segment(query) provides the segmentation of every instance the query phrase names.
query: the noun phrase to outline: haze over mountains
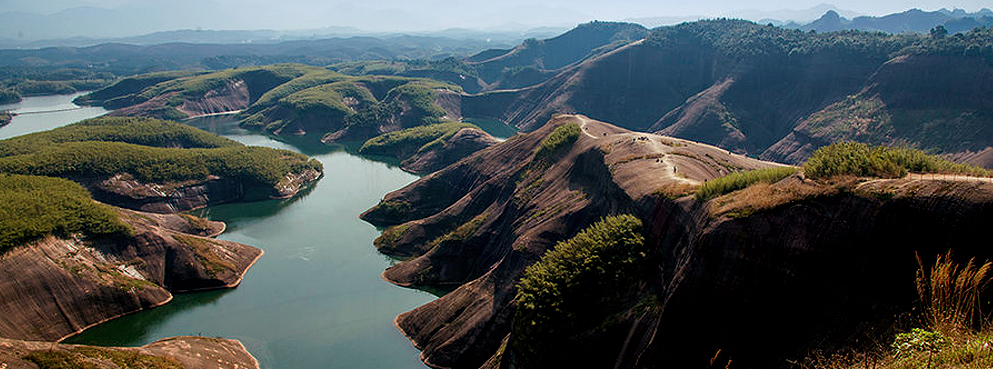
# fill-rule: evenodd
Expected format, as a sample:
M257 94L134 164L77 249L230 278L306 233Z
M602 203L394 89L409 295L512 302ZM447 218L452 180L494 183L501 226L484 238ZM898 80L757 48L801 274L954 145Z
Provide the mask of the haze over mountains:
M215 43L268 43L293 40L359 36L388 37L402 33L420 36L483 40L514 43L526 38L546 38L565 31L573 25L592 20L620 20L642 24L649 28L702 19L732 18L821 31L841 29L876 29L886 31L926 31L922 23L934 25L967 17L978 20L957 25L957 29L968 30L970 25L990 24L978 19L993 14L988 10L982 10L983 2L951 4L951 11L934 4L919 3L902 5L898 8L881 5L870 7L860 3L817 4L735 3L698 9L674 4L658 5L620 2L607 9L595 4L572 3L535 5L516 1L502 2L500 7L468 3L458 6L418 6L384 3L374 10L358 4L286 4L282 6L260 2L232 4L224 0L201 2L186 1L163 3L135 1L93 1L71 1L46 2L39 5L15 3L0 5L0 48L33 48L53 46L84 46L110 42L149 44L174 42ZM904 12L907 8L923 10L906 11L916 18L907 21ZM459 13L448 14L453 8Z

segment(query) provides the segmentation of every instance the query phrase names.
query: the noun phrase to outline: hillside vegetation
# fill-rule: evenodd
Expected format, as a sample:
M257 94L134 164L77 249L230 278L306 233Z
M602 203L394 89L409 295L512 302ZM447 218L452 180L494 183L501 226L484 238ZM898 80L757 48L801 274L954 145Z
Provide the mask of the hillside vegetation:
M235 141L185 125L173 122L155 119L126 117L101 117L82 121L52 130L23 135L0 141L0 157L33 153L50 146L62 143L92 141L120 142L146 146L169 148L214 148L242 146Z
M479 128L472 124L452 122L446 122L409 128L401 131L391 132L369 139L360 147L359 152L364 154L383 155L392 155L398 153L414 153L427 151L434 146L441 144L463 128ZM404 156L398 159L405 159Z
M647 36L649 30L635 23L594 21L581 24L564 34L548 39L528 39L513 49L489 49L464 58L451 57L440 60L377 60L346 62L329 66L333 70L354 75L390 75L429 78L458 85L467 92L472 93L503 89L522 88L540 83L573 64L591 58Z
M572 337L598 324L621 307L634 282L650 263L649 252L645 245L641 221L630 214L603 218L569 239L558 243L537 262L526 269L518 285L517 308L514 319L513 340L510 344L511 362L537 367L554 364L542 361L542 352L567 347Z
M142 181L161 182L177 182L206 179L210 175L246 180L269 186L277 185L286 174L312 169L320 171L322 167L320 163L303 155L287 151L261 147L248 147L224 138L176 123L144 118L100 117L51 130L0 141L0 173L10 173L54 176L75 179L84 179L110 176L120 173L127 173Z
M131 231L129 227L122 223L111 208L93 201L88 191L79 185L65 179L37 176L15 175L0 173L0 219L4 220L0 228L0 253L18 245L39 239L47 235L67 237L75 233L81 233L88 236L125 235Z
M69 94L81 91L94 90L112 84L117 77L113 73L93 71L91 67L69 68L58 66L49 66L47 67L10 68L0 68L0 104L14 103L20 101L22 96L62 94Z
M0 89L0 104L11 104L19 102L22 100L21 94L15 91L10 90L6 89Z
M241 110L240 118L244 127L282 135L312 134L319 138L331 135L330 141L345 140L364 140L382 133L425 124L440 123L445 116L461 119L440 105L437 90L459 93L463 91L458 86L423 78L388 76L351 76L322 68L297 64L278 64L268 66L231 69L207 73L185 71L153 73L131 77L77 99L78 103L99 104L117 111L113 114L177 119L183 119L192 116Z
M862 143L846 141L819 148L804 165L804 173L811 178L823 178L842 175L867 176L885 178L899 178L905 176L908 172L923 173L959 174L964 175L987 177L993 176L993 172L982 168L966 164L955 163L936 156L926 154L920 150L903 147L870 146Z
M739 20L715 19L652 29L643 43L629 43L544 79L528 89L492 92L465 97L464 116L484 116L502 120L525 131L534 130L558 112L580 112L594 119L614 122L628 129L651 132L703 142L773 161L797 164L804 162L819 147L846 140L889 145L904 144L940 154L979 152L993 145L990 129L993 108L986 97L993 86L993 29L981 28L947 36L854 31L820 33L786 29Z

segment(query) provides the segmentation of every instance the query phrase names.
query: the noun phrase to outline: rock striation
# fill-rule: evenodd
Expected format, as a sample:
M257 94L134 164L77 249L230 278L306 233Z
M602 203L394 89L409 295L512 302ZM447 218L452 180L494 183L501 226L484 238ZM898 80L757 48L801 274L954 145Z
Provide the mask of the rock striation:
M129 237L94 239L50 237L8 250L0 259L0 337L15 339L57 341L95 325L122 315L161 305L171 300L173 292L236 287L248 269L262 254L262 250L242 244L209 238L223 231L224 224L186 215L157 214L118 209L119 218L135 230Z
M927 263L952 248L960 258L993 258L982 242L985 224L993 220L993 184L987 179L964 178L840 179L814 182L798 174L772 184L760 184L703 202L689 196L698 185L730 172L780 165L741 156L716 147L658 135L638 133L576 115L556 115L545 127L483 150L385 196L382 202L362 215L367 222L388 227L375 244L381 252L406 259L383 272L384 278L401 286L443 287L451 293L397 317L396 324L422 352L422 359L430 366L444 368L532 367L513 352L516 285L526 267L538 261L545 252L605 215L632 214L643 220L652 266L630 286L630 293L608 319L540 350L544 359L562 366L655 368L706 366L709 361L747 368L788 367L818 350L837 350L890 336L918 303L913 283L919 255ZM561 127L572 124L581 128L575 140L550 152L542 149Z

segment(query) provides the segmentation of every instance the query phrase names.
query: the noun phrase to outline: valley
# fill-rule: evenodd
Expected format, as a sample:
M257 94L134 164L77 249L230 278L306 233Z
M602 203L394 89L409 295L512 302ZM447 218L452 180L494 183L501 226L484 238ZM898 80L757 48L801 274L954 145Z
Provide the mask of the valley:
M89 48L66 70L17 66L7 70L9 123L0 127L0 307L0 361L24 368L137 367L113 361L125 357L171 368L202 366L204 358L234 368L495 368L594 367L852 368L878 360L887 368L930 366L934 356L942 368L980 368L993 357L974 344L990 333L981 309L989 306L987 265L974 270L973 262L993 259L982 241L993 210L993 29L981 26L951 34L939 26L986 19L979 13L926 12L932 32L818 31L830 18L788 27L720 17L650 29L635 23L595 21L581 24L558 36L484 48L453 55L430 40L351 46L349 57L315 60L311 49L343 40L269 44L230 46L231 60L202 44L151 71L139 66L164 57L155 46L121 47L132 59L81 66L79 60L106 58L106 46ZM938 278L973 282L954 307L969 310L946 324L929 296L963 284L939 285ZM883 18L840 19L831 24L872 29L921 14L910 11ZM31 78L91 91L51 96L20 95L34 85ZM918 329L944 338L940 346L908 350L896 344ZM1 51L28 61L35 51ZM47 58L65 57L64 50L48 50Z

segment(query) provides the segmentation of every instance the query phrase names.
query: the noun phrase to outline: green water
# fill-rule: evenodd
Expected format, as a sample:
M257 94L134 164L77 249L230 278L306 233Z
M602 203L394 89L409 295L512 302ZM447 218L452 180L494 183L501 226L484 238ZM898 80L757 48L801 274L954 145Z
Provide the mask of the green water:
M498 120L479 118L464 118L464 121L474 124L485 131L489 133L496 138L502 141L512 136L517 133L517 130L504 122Z
M161 307L126 316L97 326L66 341L72 343L124 346L143 345L165 337L180 335L221 336L240 340L265 368L425 368L418 358L418 352L393 324L396 315L433 300L434 296L425 292L397 287L382 280L380 274L392 262L373 248L372 241L380 233L377 229L357 218L358 214L377 203L384 194L404 186L417 178L392 165L349 154L341 148L331 148L318 144L303 144L313 138L302 138L284 142L240 130L231 117L213 117L185 122L247 144L289 149L313 156L324 164L325 176L313 188L290 200L221 205L202 210L201 215L228 223L227 231L218 238L249 244L263 249L266 253L248 272L240 286L232 290L176 295L173 301Z

